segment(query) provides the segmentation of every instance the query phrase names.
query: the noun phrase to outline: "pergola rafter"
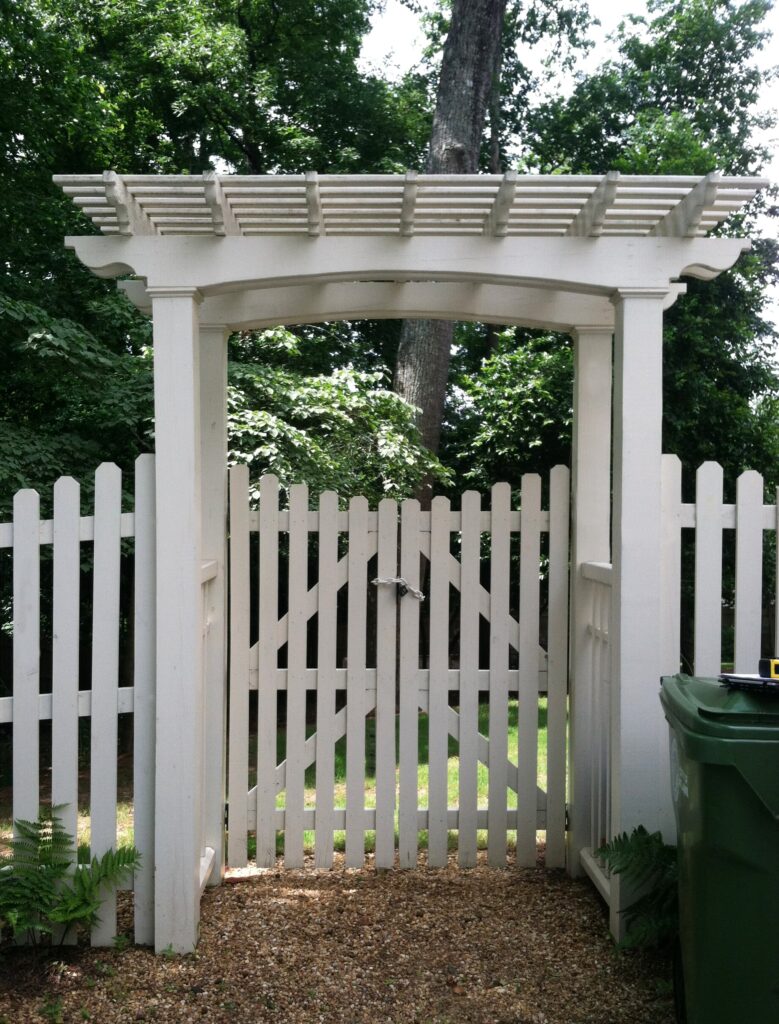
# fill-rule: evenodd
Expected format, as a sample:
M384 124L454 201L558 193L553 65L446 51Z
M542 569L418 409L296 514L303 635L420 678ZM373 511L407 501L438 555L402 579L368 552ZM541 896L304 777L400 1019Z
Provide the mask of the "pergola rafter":
M146 176L126 175L59 175L54 178L105 234L217 234L262 235L266 234L351 235L484 234L494 236L590 236L609 235L701 237L750 199L766 182L759 178L726 177L716 172L706 177L620 175L613 171L604 176L576 175L517 176L512 170L504 175L317 175L314 171L301 175L238 176L207 174Z

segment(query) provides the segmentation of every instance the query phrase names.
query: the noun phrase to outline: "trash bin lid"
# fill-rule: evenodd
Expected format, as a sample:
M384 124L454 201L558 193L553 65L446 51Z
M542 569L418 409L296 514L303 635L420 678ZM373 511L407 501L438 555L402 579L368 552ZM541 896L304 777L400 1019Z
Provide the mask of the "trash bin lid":
M716 679L678 675L663 678L660 697L667 719L682 741L687 757L700 763L727 764L737 769L773 816L779 819L779 700L774 696L762 696L738 690L730 690Z
M667 716L674 718L690 731L699 735L730 739L775 740L779 744L779 697L734 689L730 689L714 678L694 677L680 674L663 678L661 698Z

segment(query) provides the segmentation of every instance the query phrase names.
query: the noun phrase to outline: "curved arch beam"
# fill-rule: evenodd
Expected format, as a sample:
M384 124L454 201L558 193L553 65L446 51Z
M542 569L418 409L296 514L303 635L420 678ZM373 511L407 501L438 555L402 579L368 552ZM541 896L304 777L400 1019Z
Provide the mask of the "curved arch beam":
M531 287L410 282L399 284L392 283L358 282L345 284L308 285L220 294L206 298L200 308L200 324L221 324L232 330L266 328L275 326L343 320L416 318L476 321L564 331L590 326L609 327L613 326L614 308L607 298ZM151 300L142 281L121 281L118 286L142 312L151 313ZM666 302L667 309L685 289L684 284L671 285Z
M107 276L120 263L155 287L195 287L205 295L251 288L349 281L440 281L530 285L534 287L606 295L618 288L664 288L683 273L720 272L729 268L750 244L747 239L651 237L536 237L432 236L350 236L303 238L296 236L254 237L174 236L156 237L84 236L67 238L66 243L93 272Z

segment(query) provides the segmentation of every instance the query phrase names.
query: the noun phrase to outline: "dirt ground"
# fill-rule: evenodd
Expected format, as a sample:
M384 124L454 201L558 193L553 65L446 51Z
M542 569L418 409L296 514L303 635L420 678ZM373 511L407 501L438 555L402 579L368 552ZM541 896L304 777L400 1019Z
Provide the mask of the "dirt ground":
M447 869L378 873L369 866L359 871L278 871L233 876L227 884L204 894L200 943L195 954L185 957L159 955L142 948L99 950L75 946L39 957L27 950L4 949L0 954L0 1024L91 1021L106 1024L140 1021L173 1024L181 1022L306 1024L673 1024L669 962L656 955L616 952L607 930L603 905L588 882L570 880L564 873L534 869L493 871L484 864L464 873L452 862ZM133 927L130 897L121 896L120 927L129 938Z

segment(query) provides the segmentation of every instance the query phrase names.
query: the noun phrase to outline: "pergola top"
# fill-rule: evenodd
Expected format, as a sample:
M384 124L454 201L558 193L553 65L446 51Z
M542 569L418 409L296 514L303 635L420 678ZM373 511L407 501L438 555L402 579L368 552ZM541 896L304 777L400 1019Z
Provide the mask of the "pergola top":
M568 175L427 175L409 171L406 175L265 175L120 175L108 170L102 174L57 175L53 178L105 235L217 235L258 236L277 235L328 236L422 235L551 236L660 236L686 238L703 236L770 183L765 178L727 177L716 171L704 176L634 176L612 171L604 176Z

